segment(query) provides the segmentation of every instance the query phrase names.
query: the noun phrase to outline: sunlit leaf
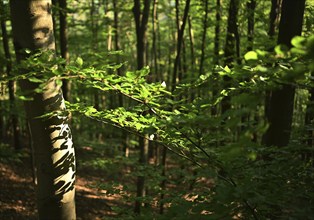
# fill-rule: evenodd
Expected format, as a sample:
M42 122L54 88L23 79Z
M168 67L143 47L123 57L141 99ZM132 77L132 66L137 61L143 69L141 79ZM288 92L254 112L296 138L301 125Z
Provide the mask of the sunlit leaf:
M257 60L258 58L258 54L254 51L251 51L247 52L244 56L245 60Z
M84 65L83 64L83 59L81 57L77 57L76 61L76 65L77 64L80 66Z

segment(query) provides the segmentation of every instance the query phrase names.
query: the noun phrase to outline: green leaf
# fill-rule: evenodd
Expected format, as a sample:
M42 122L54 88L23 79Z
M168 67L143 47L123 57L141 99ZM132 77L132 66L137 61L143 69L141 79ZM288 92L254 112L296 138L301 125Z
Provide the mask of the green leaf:
M30 77L27 79L31 82L37 83L41 83L44 81L40 79L35 77Z
M225 66L224 69L226 73L230 73L231 71L231 69L227 66Z
M291 41L291 43L294 47L299 48L303 48L303 45L305 41L305 38L300 36L295 36Z
M128 71L127 73L126 71L126 77L130 79L134 79L138 77L138 74L136 72L132 72Z
M258 58L258 54L254 51L251 51L247 52L244 56L245 60L257 60Z
M285 56L288 50L288 47L285 45L277 45L274 50L275 50L275 53L280 56L283 57Z
M23 96L17 96L17 98L23 101L32 101L33 99L34 98Z
M84 65L83 64L83 59L81 57L77 57L76 61L76 65L77 64L80 66Z

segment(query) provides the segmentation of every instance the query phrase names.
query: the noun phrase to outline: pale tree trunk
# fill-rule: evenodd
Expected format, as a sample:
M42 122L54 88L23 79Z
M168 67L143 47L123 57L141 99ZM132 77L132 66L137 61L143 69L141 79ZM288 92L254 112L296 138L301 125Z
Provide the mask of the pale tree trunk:
M58 115L43 119L38 117L48 112L55 111L64 111L65 107L61 89L56 83L54 79L47 80L44 90L40 93L33 92L39 85L26 80L21 80L20 84L22 91L28 92L33 100L25 103L26 112L30 127L35 163L37 170L37 184L36 188L39 219L68 220L76 219L74 195L75 195L74 183L75 179L75 157L71 134L67 117ZM55 43L53 35L53 25L51 11L51 0L10 0L14 43L17 60L18 62L27 58L27 56L24 52L26 48L31 51L46 50L55 51ZM28 70L23 69L23 72Z

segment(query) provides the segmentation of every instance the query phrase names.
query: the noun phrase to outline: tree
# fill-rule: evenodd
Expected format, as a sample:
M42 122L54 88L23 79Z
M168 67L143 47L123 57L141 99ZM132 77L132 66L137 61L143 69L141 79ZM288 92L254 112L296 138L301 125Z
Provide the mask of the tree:
M284 84L279 89L271 91L270 95L269 100L266 107L266 117L270 126L263 137L263 143L267 146L284 146L288 145L290 137L294 103L295 90L294 86L288 84ZM301 35L303 19L305 4L305 0L295 1L292 2L287 0L283 0L282 3L281 19L280 19L278 39L277 43L284 45L290 48L291 46L291 39L297 35Z
M254 31L255 19L254 17L256 5L256 1L254 0L249 0L251 1L247 2L248 16L248 38L247 36L248 43L247 50L250 51L253 49L254 39Z
M68 220L76 219L74 198L75 192L74 186L75 176L75 157L70 128L68 124L68 117L63 115L53 115L48 118L39 117L47 113L55 111L65 112L65 105L60 86L57 84L55 79L51 78L44 85L44 89L38 93L34 90L39 88L40 84L32 82L27 79L20 81L21 90L26 94L29 94L31 101L24 102L31 133L37 180L37 202L39 219L54 219ZM21 63L22 61L27 59L29 55L26 50L31 51L31 54L41 51L42 55L49 51L55 52L55 45L50 0L27 0L23 1L13 0L10 3L14 44L17 61ZM21 73L34 70L25 67L20 69ZM44 76L45 72L38 72L38 75L43 74Z
M68 41L67 26L67 0L59 0L60 14L59 13L60 32L60 49L62 58L66 60L67 64L69 61ZM62 87L63 95L65 100L69 100L70 96L70 92L71 86L70 82L64 78Z
M205 57L206 38L206 37L208 25L208 12L209 14L208 5L208 1L206 0L204 2L204 7L205 15L203 21L203 28L201 50L201 54L199 70L199 75L202 75L203 73ZM216 49L219 50L216 47L216 43L220 44L218 43L220 42L215 42L215 49ZM218 24L216 24L216 29L218 25L218 29L220 29L219 28ZM217 9L217 14L219 13L219 9ZM217 4L221 3L219 2L219 0ZM218 18L216 22L218 23ZM219 33L216 35L219 36ZM215 51L215 56L216 54L216 50ZM218 33L219 31L220 30L217 30ZM217 52L217 56L218 58L218 54Z
M268 34L270 37L274 37L278 24L277 24L279 19L281 3L282 0L272 0L271 3L271 9L269 17L270 19Z
M239 41L239 37L237 20L239 5L239 0L230 0L228 14L227 28L226 41L224 51L224 65L227 66L232 67L235 57L239 58ZM221 109L222 113L225 113L231 106L230 101L230 97L226 96L222 101L221 105ZM224 76L223 80L226 88L230 87L230 80L231 80L229 76Z
M144 67L145 59L145 48L146 32L149 15L150 7L150 0L145 0L144 5L143 12L141 8L140 0L134 0L134 5L133 10L135 21L136 28L137 62L137 69L139 70ZM148 139L144 137L139 137L139 143L140 153L139 160L140 164L144 165L147 164L148 150L149 143ZM144 197L146 193L145 186L145 176L138 176L137 183L137 197L140 198ZM136 213L140 213L141 205L142 207L142 202L136 199L134 211Z
M9 80L8 83L9 96L10 104L10 121L12 126L13 134L13 144L15 149L17 150L21 148L20 142L19 140L20 136L20 132L17 113L16 115L15 110L15 83L13 80ZM6 17L5 6L3 2L3 0L0 0L0 6L1 10L0 17L2 36L2 40L6 61L6 71L8 76L12 75L11 70L12 72L12 61L10 49L9 44L9 38L7 30L6 21Z
M175 59L174 64L172 79L172 89L173 91L176 87L176 84L179 82L180 78L177 73L180 63L181 55L181 51L184 39L183 40L184 34L184 32L187 20L190 7L190 0L187 0L184 8L184 12L181 26L178 24L180 23L178 13L179 15L178 9L178 5L179 3L180 2L176 1L177 21L177 40L176 55Z

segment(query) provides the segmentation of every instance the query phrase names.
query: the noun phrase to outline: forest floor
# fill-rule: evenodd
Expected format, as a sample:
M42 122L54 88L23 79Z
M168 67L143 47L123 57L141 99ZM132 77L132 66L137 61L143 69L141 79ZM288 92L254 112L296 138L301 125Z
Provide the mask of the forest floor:
M22 158L18 158L18 160L10 159L9 160L5 158L0 153L0 220L33 220L37 219L37 214L35 198L35 193L32 175L31 160L28 152ZM125 206L121 202L122 199L117 195L106 195L103 190L99 190L95 187L91 187L104 179L95 171L86 168L79 170L78 168L76 184L76 202L77 220L91 220L114 218L116 214L111 207L120 206ZM85 151L80 149L79 156L89 155L88 149Z

